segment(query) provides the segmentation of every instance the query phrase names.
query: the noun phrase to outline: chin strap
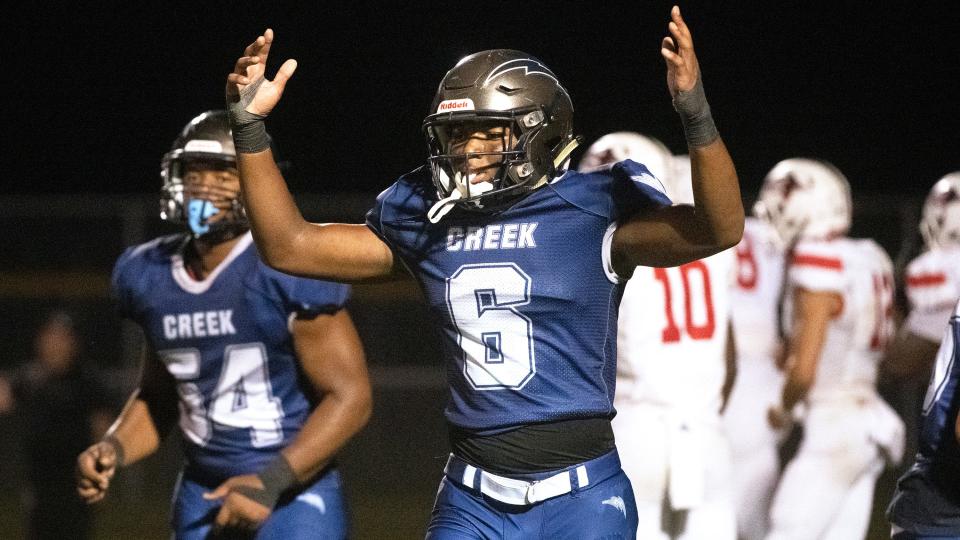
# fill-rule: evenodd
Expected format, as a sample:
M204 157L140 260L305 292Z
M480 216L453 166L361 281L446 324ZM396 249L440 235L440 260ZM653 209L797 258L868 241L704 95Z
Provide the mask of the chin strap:
M568 144L564 146L555 158L553 162L554 169L560 169L562 164L567 160L572 152L579 146L580 142L578 138L573 138ZM550 180L545 174L533 187L532 189L536 189L549 182Z
M462 198L461 192L457 189L454 189L449 196L440 200L429 209L427 216L430 222L434 224L438 222L448 213L453 209L457 201Z
M580 142L579 138L575 137L566 144L556 156L553 163L555 169L560 169L563 164L568 160L571 153L579 146ZM544 177L537 186L538 187L548 180Z
M437 223L447 214L453 209L457 202L463 196L456 181L454 181L456 188L452 190L449 196L440 200L431 207L427 214L428 219L432 223ZM554 168L558 168L568 159L570 155L579 145L579 140L575 137L558 153L553 162ZM536 189L547 183L549 179L544 175L534 184L532 189Z

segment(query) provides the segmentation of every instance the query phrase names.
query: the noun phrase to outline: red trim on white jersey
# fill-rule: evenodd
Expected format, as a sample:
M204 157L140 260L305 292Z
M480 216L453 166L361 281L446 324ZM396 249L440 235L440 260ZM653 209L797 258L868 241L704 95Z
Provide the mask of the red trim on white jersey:
M798 254L793 255L791 262L793 265L806 266L813 266L832 270L843 271L843 264L842 259L808 254Z
M946 283L946 274L942 273L926 273L907 277L907 284L912 287L919 287L940 285Z

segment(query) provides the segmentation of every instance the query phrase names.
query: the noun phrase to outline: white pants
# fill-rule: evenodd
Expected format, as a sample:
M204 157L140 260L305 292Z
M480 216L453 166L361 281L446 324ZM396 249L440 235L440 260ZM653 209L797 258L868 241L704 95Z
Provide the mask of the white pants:
M639 520L637 538L647 540L696 539L731 540L736 539L736 525L731 488L729 447L716 414L712 419L695 422L669 408L654 405L617 403L618 414L612 423L623 468L632 483L637 505Z
M767 540L799 540L803 539L850 540L863 539L867 531L875 482L883 469L889 453L897 453L895 445L902 444L903 430L898 418L888 416L887 407L876 398L862 399L851 398L823 403L811 403L804 425L804 437L796 456L788 465L775 495L771 512L771 530Z
M770 406L779 402L783 375L775 366L772 358L750 358L740 361L736 380L723 417L725 431L730 442L732 461L732 483L737 521L738 535L741 540L763 540L769 528L769 512L780 471L778 451L778 435L769 425L766 412Z

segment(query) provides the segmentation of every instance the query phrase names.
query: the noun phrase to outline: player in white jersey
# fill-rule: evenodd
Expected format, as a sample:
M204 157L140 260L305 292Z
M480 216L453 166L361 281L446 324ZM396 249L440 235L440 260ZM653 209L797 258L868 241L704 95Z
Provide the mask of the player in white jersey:
M807 159L788 159L777 164L765 178L758 205L759 215L768 221L786 246L790 246L783 316L787 342L786 379L779 404L770 407L768 417L773 427L787 427L803 407L804 438L794 459L788 464L772 502L770 539L858 539L866 534L875 482L886 462L899 462L903 447L903 424L875 391L877 367L893 328L892 312L893 292L892 265L886 253L873 241L846 238L851 218L850 187L845 177L828 163Z
M613 422L615 438L621 453L622 467L631 480L638 507L639 523L637 539L735 539L736 532L729 463L728 443L721 429L720 412L732 381L733 370L727 360L729 318L729 293L735 261L732 249L673 268L638 267L626 287L619 312L617 390L615 403L618 413ZM592 145L581 161L580 170L601 167L608 160L631 159L645 164L662 181L671 200L676 204L694 203L689 174L679 174L686 156L673 157L663 144L640 134L621 132L604 136Z
M744 540L760 540L766 535L769 523L768 512L780 470L778 451L779 436L766 420L767 406L778 401L784 375L776 365L782 349L779 327L779 307L784 275L784 253L768 223L753 217L747 217L743 238L735 249L737 264L735 284L731 292L731 314L736 345L736 379L724 415L724 426L731 445L734 500L737 518L738 537Z
M950 318L956 300L960 295L960 171L948 174L936 182L925 201L920 226L926 250L907 266L904 282L910 306L909 314L888 353L884 367L887 373L898 378L915 378L927 379L940 342L943 326Z

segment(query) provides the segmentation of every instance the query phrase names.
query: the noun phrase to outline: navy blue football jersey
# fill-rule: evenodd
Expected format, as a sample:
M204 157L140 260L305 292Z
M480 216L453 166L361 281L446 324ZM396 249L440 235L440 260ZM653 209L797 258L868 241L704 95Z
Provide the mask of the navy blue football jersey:
M659 183L644 166L627 160L607 170L585 174L570 171L502 211L489 214L456 209L434 225L426 219L427 210L438 200L426 166L406 175L382 193L367 217L367 225L389 245L420 283L431 312L440 325L451 394L445 413L452 424L478 433L493 433L526 424L576 418L614 416L617 314L623 287L609 260L609 248L616 222L635 213L670 204Z
M890 520L898 527L915 534L960 536L960 450L955 433L955 426L960 405L960 317L960 304L958 304L951 318L937 355L936 364L924 402L919 449L915 463L900 480L888 513Z
M342 308L351 293L346 285L289 276L270 269L261 261L249 233L242 236L225 260L207 278L198 282L187 273L182 254L187 238L182 235L167 236L126 250L114 267L113 286L121 314L141 325L149 345L176 380L180 406L179 425L184 437L189 469L214 480L258 471L295 436L313 407L312 398L301 387L290 324L294 316L332 313Z

